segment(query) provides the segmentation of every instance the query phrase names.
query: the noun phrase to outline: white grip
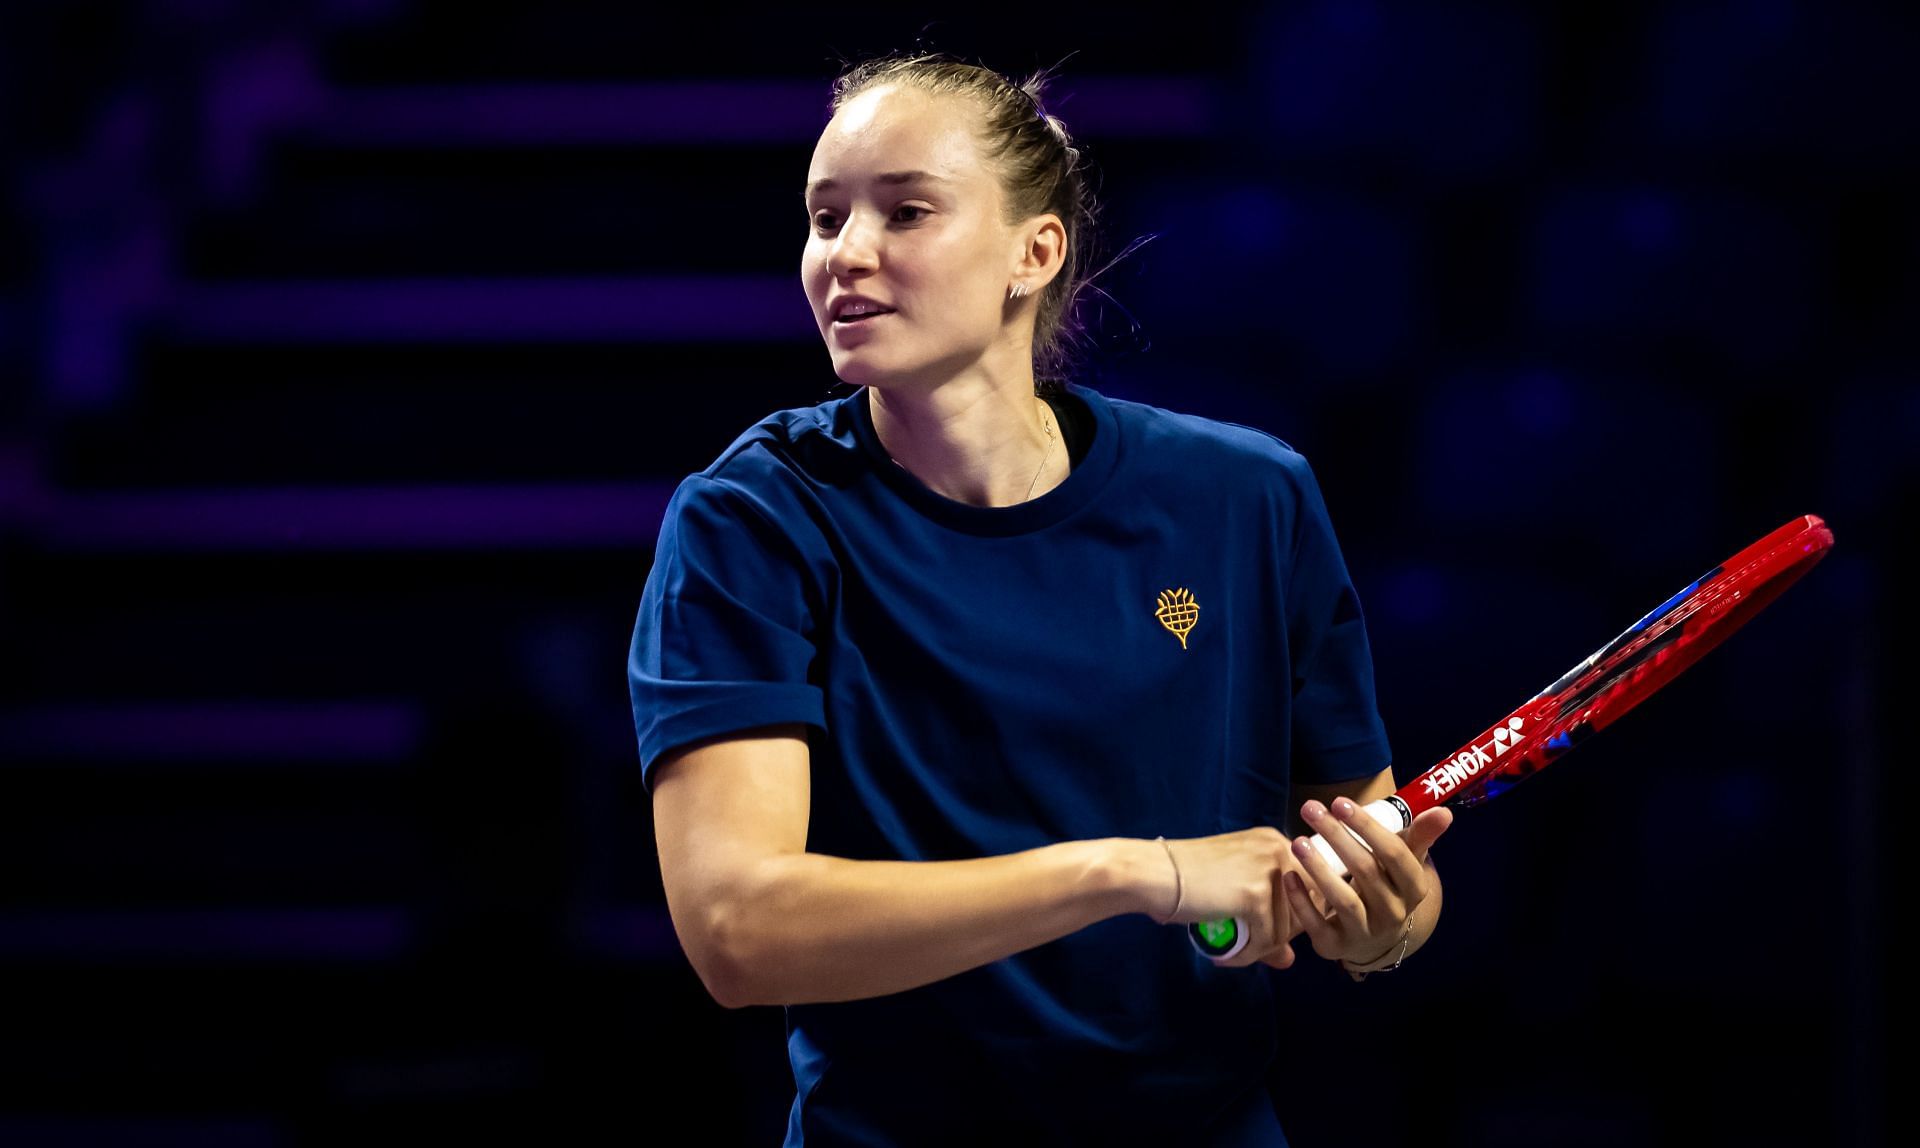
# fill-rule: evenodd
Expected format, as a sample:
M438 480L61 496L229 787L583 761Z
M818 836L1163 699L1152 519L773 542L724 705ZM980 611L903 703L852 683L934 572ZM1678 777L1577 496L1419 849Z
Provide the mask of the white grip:
M1190 924L1188 928L1189 938L1196 950L1216 963L1220 963L1238 954L1251 939L1246 919L1236 917L1231 919L1231 928L1226 928L1228 921ZM1403 831L1409 823L1407 807L1396 797L1388 797L1370 803L1360 809L1390 831L1396 833ZM1345 876L1347 872L1345 863L1324 838L1317 834L1308 840L1336 876ZM1342 823L1339 827L1371 851L1360 836Z
M1372 817L1390 832L1398 833L1406 828L1408 823L1403 815L1404 806L1395 798L1383 798L1361 807L1361 811ZM1333 847L1322 835L1316 834L1310 840L1310 844L1336 876L1344 876L1347 872L1346 864ZM1346 825L1336 823L1337 829L1347 832L1357 842L1371 851L1359 834Z

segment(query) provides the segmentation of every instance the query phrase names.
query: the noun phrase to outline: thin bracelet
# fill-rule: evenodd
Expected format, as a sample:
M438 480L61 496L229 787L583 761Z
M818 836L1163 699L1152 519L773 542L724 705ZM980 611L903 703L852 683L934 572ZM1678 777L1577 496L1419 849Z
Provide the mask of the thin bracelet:
M1391 965L1375 969L1357 969L1344 959L1340 961L1341 966L1356 983L1363 981L1374 972L1392 971L1398 968L1404 960L1410 940L1413 923L1413 915L1411 911L1407 918L1402 940L1399 946L1399 954Z
M1176 878L1176 903L1172 911L1158 923L1165 925L1172 922L1179 912L1184 900L1184 892L1183 879L1170 845L1162 835L1154 839L1162 844L1173 866Z

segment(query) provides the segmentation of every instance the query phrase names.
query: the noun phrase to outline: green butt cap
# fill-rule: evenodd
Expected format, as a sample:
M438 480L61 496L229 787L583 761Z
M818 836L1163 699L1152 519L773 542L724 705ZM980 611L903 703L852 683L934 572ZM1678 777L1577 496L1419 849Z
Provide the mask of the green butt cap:
M1210 951L1223 952L1233 947L1238 935L1238 931L1232 918L1213 921L1196 923L1192 928L1200 940Z

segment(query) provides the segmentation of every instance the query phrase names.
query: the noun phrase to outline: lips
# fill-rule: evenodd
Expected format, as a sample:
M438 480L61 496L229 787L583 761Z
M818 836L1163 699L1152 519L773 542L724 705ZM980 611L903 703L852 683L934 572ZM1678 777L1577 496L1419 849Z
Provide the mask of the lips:
M885 329L888 325L886 321L893 313L884 311L834 320L828 325L827 334L835 346L851 346L864 343L877 336L876 332Z
M856 322L876 314L892 313L893 309L885 307L874 300L856 295L848 295L834 301L831 306L832 321L837 323L846 322ZM848 314L858 308L859 313Z

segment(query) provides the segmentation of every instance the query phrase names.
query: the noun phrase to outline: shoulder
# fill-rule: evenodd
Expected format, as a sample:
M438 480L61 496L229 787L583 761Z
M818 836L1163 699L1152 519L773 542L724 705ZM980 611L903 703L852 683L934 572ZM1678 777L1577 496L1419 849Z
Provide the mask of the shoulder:
M850 404L854 396L842 396L811 405L786 408L769 413L741 432L697 476L728 485L750 487L832 468L836 461L856 460L860 451Z
M715 509L733 513L750 512L776 523L789 520L860 465L860 451L846 397L771 412L742 431L703 468L684 477L669 504L669 513L700 509Z
M1125 399L1106 397L1126 441L1135 446L1153 470L1206 475L1210 482L1242 484L1277 493L1297 496L1313 484L1312 470L1304 454L1269 430Z

